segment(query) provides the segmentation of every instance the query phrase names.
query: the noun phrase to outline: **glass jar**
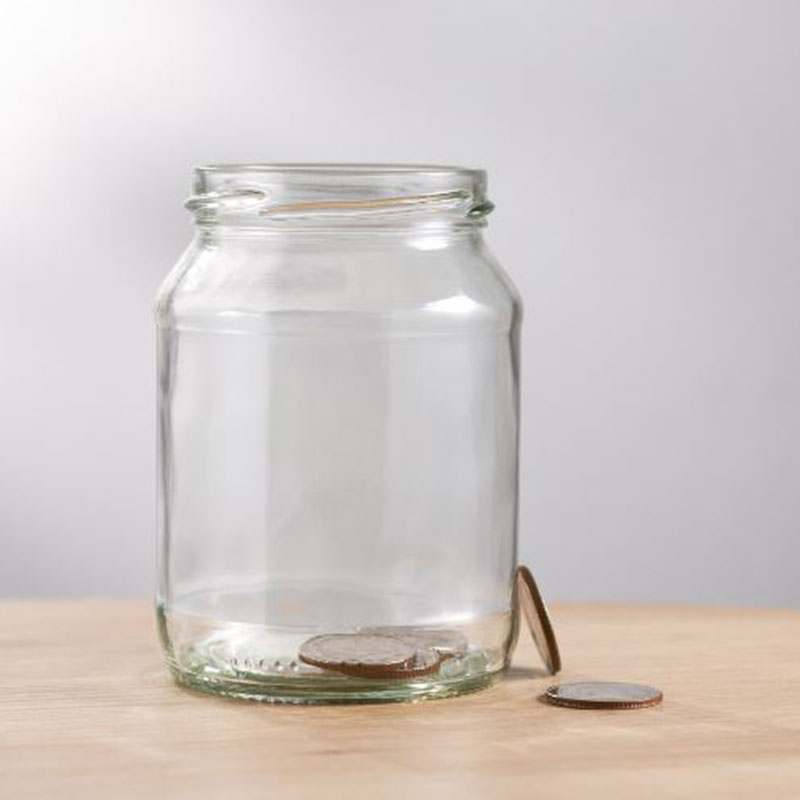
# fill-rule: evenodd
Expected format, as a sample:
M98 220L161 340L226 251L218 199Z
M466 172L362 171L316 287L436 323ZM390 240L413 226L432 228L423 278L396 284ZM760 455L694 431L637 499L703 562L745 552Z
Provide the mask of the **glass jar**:
M167 663L179 683L197 690L282 702L398 700L455 695L489 685L506 665L513 636L512 582L516 559L519 300L515 289L483 244L482 230L489 210L484 171L439 166L269 165L203 166L196 171L195 194L186 204L196 217L196 236L158 292L159 534L158 619ZM378 672L345 665L323 648L323 662L303 656L308 639L324 634L385 637L416 646L413 660L394 654L392 665ZM459 644L436 646L437 636Z

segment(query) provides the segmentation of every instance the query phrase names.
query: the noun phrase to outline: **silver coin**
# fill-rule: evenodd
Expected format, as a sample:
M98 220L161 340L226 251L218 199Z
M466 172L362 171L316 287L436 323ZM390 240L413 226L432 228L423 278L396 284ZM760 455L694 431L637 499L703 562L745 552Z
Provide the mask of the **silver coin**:
M442 662L446 656L431 649L426 649L422 650L418 650L413 661L410 665L404 666L394 669L391 675L385 677L390 677L396 679L409 679L429 675L437 671Z
M612 682L579 682L550 686L542 696L551 704L579 709L631 709L656 705L662 701L663 695L661 691L653 686L639 684Z
M443 656L454 656L467 654L469 647L467 637L459 631L446 628L431 628L411 626L382 626L362 629L363 633L377 634L397 638L420 650L432 650Z
M553 627L548 612L532 574L526 566L519 566L516 572L515 581L515 589L518 600L526 619L536 646L550 674L557 674L561 668L560 654Z
M386 636L361 633L354 634L332 634L316 636L301 644L298 654L301 661L314 666L339 671L346 669L356 670L360 673L381 672L409 665L415 660L416 649L404 641Z

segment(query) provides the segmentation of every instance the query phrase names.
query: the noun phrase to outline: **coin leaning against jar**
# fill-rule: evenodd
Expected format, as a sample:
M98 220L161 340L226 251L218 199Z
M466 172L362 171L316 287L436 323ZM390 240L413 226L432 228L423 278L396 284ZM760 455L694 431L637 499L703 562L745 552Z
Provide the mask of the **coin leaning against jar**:
M554 630L548 612L530 569L523 565L518 567L515 576L515 592L519 606L527 621L534 642L549 673L554 675L561 670L561 658Z

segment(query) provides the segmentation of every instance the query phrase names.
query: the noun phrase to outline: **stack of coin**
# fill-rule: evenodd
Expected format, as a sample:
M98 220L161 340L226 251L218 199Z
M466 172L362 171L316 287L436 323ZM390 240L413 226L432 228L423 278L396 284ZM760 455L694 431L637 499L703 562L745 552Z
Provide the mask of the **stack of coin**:
M299 650L299 659L307 664L346 675L361 678L406 680L436 673L444 659L466 653L468 649L468 642L461 632L448 629L434 629L397 626L362 629L355 633L322 635L313 637L302 644Z

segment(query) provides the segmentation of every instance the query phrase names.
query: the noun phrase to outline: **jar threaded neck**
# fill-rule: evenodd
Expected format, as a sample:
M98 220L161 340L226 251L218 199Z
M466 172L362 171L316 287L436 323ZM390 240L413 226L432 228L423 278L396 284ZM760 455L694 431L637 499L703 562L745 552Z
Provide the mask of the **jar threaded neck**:
M493 206L486 196L486 174L483 170L444 166L399 165L303 164L233 164L201 166L195 172L195 193L186 203L200 225L216 224L268 227L280 224L293 223L304 227L331 226L403 227L421 223L445 227L482 225Z

